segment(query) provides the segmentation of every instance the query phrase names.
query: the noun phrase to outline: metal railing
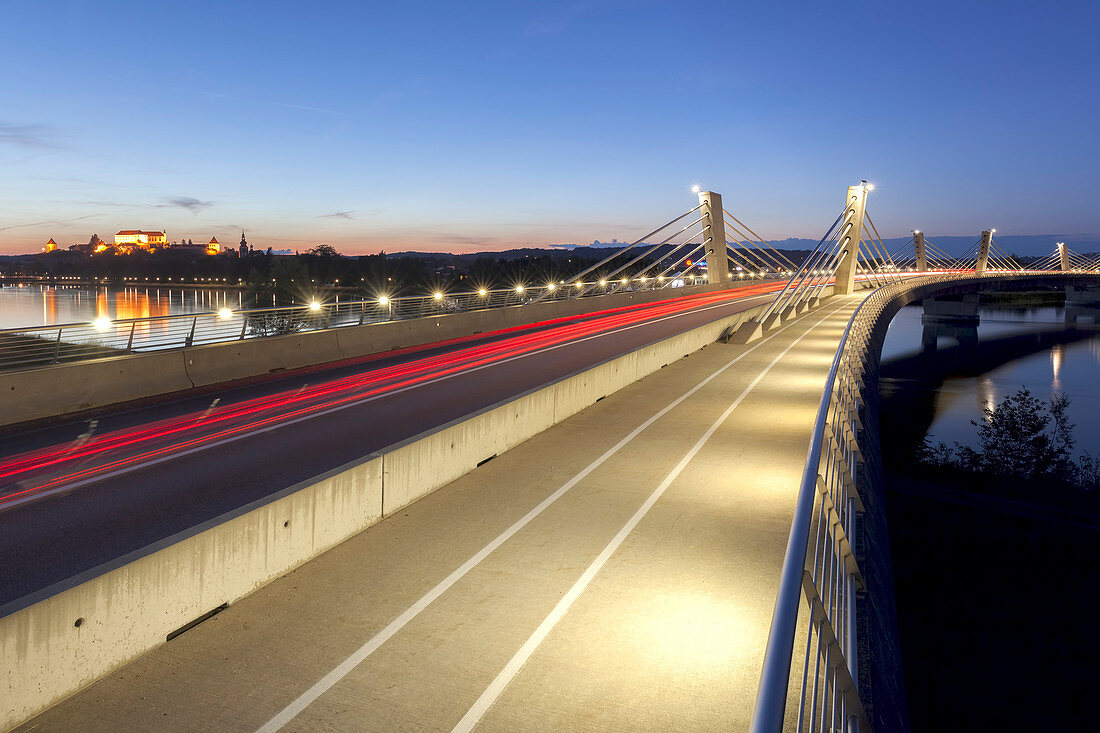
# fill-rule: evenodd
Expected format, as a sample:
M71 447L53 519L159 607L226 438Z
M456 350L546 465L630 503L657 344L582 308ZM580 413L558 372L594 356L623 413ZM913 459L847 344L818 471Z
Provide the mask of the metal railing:
M864 504L861 498L869 477L879 475L878 459L876 436L864 437L864 375L876 365L879 321L888 304L907 288L975 278L973 274L931 276L887 285L868 296L853 313L841 338L828 375L813 430L781 572L780 581L751 728L752 733L780 733L787 712L797 712L796 731L870 731L870 723L860 695L857 663L856 594L866 588L853 545ZM800 620L805 631L804 648L796 649ZM792 665L800 665L801 677L791 681Z
M0 331L0 369L15 369L111 356L314 331L331 328L437 316L449 314L559 300L597 297L608 294L677 288L705 282L705 275L672 273L660 276L573 281L500 289L483 289L467 292L438 292L421 296L384 297L333 303L317 302L294 306L210 311L165 316L112 320L104 315L90 322L4 329Z

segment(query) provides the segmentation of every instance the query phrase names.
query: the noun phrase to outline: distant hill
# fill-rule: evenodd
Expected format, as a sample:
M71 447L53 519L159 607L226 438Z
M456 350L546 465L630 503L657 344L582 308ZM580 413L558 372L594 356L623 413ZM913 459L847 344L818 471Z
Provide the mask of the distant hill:
M602 243L597 241L589 245L573 244L557 244L546 247L517 248L499 251L461 254L405 251L387 254L388 257L412 257L445 264L465 264L480 258L511 261L526 258L549 257L553 259L566 259L576 254L588 258L599 258L609 256L624 247L626 243ZM1071 251L1081 254L1100 252L1100 235L1049 234L1045 235L995 235L994 243L1005 252L1026 257L1045 256L1054 253L1056 242L1066 242ZM927 241L950 255L961 256L973 249L977 243L979 236L937 236L926 234ZM790 257L796 253L801 257L816 247L819 241L801 238L789 238L782 240L772 240L767 243ZM885 239L884 243L891 254L899 253L912 243L911 237ZM652 245L642 244L638 248Z

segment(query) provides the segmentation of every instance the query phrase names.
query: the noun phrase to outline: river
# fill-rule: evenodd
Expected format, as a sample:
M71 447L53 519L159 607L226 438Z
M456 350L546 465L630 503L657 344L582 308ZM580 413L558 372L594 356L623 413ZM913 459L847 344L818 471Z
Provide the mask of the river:
M912 360L921 353L923 307L917 304L902 309L891 322L882 352L883 394L893 390L905 390L914 409L929 411L931 421L926 431L933 442L975 444L975 429L969 421L982 417L984 408L994 406L1007 395L1025 386L1038 398L1048 400L1058 393L1070 398L1070 418L1077 426L1078 448L1100 455L1100 393L1094 388L1100 369L1100 332L1081 333L1076 338L1018 358L1012 358L1028 347L1006 346L1012 336L1042 332L1053 335L1064 331L1064 307L1025 307L979 306L977 335L983 358L993 362L1006 361L981 374L972 374L975 362L959 351L960 360L944 375L920 366L923 380L895 375L900 362ZM950 349L953 340L940 336L939 349Z
M113 320L182 314L216 310L223 308L237 309L243 306L245 295L243 290L193 288L89 286L24 284L0 286L0 329L71 323L86 323L103 316Z

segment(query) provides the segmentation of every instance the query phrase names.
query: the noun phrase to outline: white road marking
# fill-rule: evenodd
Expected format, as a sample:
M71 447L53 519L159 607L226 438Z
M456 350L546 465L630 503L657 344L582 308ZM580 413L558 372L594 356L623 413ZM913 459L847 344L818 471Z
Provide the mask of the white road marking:
M177 452L102 474L98 474L79 481L64 484L46 491L38 492L0 504L0 508L6 509L56 494L70 491L94 483L153 466L206 450L286 427L397 394L516 360L531 357L557 349L648 325L662 321L729 305L732 301L721 303L663 317L565 342L531 352L521 354L403 387L337 406L284 421ZM747 302L769 297L765 295L747 298L738 302Z
M793 349L802 339L835 314L838 308L816 323L775 357L730 404L666 476L635 513L610 541L485 690L454 728L452 733L465 733L472 730L569 609L626 538L731 414L785 355Z
M654 423L748 355L794 324L788 324L760 340L711 374L639 425L598 458L583 469L495 538L440 582L347 658L258 729L258 733L274 733L280 730L308 706L347 675L382 645L499 547L537 517L550 506ZM842 306L830 312L830 316L841 310Z

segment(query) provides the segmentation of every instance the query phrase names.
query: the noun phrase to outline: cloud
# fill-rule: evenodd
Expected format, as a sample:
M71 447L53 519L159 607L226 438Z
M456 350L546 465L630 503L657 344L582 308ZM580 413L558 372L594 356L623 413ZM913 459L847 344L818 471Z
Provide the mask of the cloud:
M167 202L159 206L166 207L174 206L186 209L195 214L214 205L213 201L204 201L190 197L176 197L165 200Z
M51 225L56 225L80 221L101 216L96 214L67 219L41 221L0 227L0 231L5 231L15 229L38 226Z
M338 211L328 214L320 215L316 218L337 218L341 219L350 220L354 218L350 215L355 212L353 209L348 211Z
M56 134L52 128L42 125L18 125L0 122L0 144L5 144L17 147L36 149L59 149L63 147L56 141Z

